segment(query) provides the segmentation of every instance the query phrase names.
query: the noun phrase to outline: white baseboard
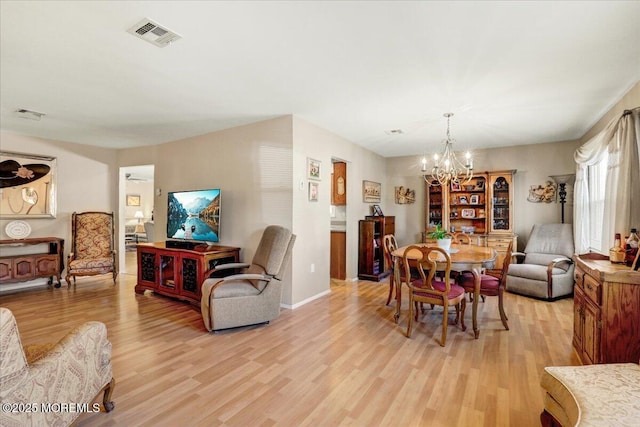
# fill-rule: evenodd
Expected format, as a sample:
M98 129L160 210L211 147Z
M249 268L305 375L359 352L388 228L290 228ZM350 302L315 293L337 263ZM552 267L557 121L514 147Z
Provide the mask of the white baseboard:
M306 299L298 303L291 305L281 303L280 305L282 308L289 309L295 309L300 307L312 301L322 297L326 295L330 294L331 290L329 289L325 291Z

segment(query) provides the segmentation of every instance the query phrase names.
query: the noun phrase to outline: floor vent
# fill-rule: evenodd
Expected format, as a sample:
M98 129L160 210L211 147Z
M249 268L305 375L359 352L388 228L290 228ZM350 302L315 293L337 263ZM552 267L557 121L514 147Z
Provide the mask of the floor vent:
M161 26L148 18L145 18L132 27L127 30L130 34L132 34L159 47L164 47L182 38L180 35L168 29Z

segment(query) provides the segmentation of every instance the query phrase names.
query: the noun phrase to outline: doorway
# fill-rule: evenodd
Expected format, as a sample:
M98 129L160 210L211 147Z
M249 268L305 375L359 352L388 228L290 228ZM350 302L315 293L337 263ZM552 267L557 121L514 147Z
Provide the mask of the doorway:
M334 279L346 280L346 242L347 220L346 216L347 206L347 163L339 159L332 159L331 188L331 201L330 214L331 218L330 227L331 232L330 247L330 277Z
M118 236L119 272L125 274L137 275L137 267L136 244L149 241L144 223L153 223L154 215L154 165L141 165L137 166L120 167L119 204Z

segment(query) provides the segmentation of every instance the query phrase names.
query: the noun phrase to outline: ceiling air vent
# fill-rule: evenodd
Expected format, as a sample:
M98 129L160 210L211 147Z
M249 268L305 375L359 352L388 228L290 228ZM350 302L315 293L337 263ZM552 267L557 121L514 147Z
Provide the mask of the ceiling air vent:
M159 47L165 47L173 42L182 38L180 35L168 29L161 26L148 18L145 18L129 29L127 31L132 34Z
M38 121L40 121L42 117L46 115L45 113L38 112L30 110L24 109L19 109L15 111L16 115L20 118Z

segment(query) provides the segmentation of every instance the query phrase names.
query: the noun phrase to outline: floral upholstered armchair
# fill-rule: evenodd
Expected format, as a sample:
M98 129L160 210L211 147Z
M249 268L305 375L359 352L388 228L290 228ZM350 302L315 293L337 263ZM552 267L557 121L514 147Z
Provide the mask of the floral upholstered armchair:
M90 404L104 390L103 403L106 413L114 409L114 403L110 400L115 384L112 376L111 353L112 349L107 337L107 328L102 322L88 322L72 330L56 344L32 345L22 346L15 318L9 309L0 306L0 404L3 409L0 413L0 426L68 426L83 412L99 410L99 404ZM56 410L61 405L73 405L73 410Z
M70 279L73 275L74 284L77 276L105 274L111 272L113 276L114 284L117 276L116 253L114 246L114 212L85 212L79 213L73 212L72 217L72 243L71 252L68 257L66 281L70 287Z

